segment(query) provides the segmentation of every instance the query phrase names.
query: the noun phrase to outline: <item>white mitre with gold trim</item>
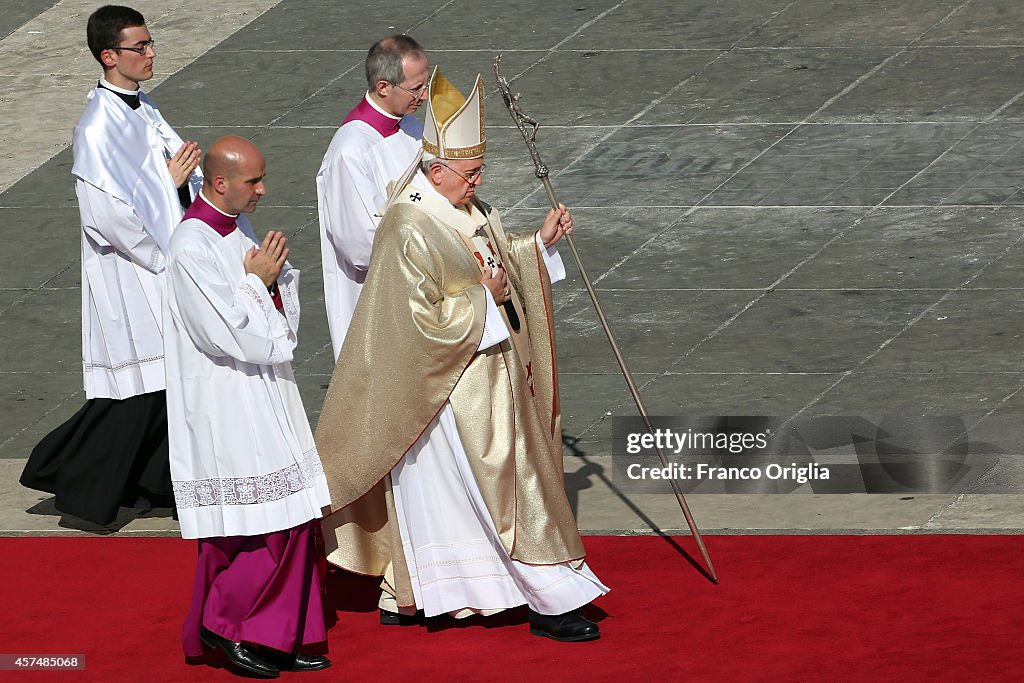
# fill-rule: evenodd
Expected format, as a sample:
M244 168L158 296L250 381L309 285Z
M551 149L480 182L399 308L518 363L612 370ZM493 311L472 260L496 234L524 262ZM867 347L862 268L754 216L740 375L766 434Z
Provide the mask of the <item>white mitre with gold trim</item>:
M461 159L480 158L484 153L486 144L484 124L484 95L482 78L478 75L468 99L435 67L429 82L429 91L422 143L424 153L443 159Z
M391 188L387 202L379 211L378 215L383 216L408 184L419 169L424 156L436 157L442 159L469 159L483 157L486 145L484 118L484 88L482 78L478 75L468 99L459 92L452 83L440 73L439 68L435 66L429 81L429 91L421 150L409 167Z

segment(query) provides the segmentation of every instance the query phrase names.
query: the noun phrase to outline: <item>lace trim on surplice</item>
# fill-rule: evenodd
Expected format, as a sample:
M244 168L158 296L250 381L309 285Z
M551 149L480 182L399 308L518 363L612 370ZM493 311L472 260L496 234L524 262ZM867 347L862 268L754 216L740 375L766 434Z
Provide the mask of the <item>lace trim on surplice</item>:
M276 501L303 490L311 488L315 479L325 477L316 449L312 448L304 454L303 461L270 473L246 477L210 479L172 482L177 509L186 509L209 506L260 504Z

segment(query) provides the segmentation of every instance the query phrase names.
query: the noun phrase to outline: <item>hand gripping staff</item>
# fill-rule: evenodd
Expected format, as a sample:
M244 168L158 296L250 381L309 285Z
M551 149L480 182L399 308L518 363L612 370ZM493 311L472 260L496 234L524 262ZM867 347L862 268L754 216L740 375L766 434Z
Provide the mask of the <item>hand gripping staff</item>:
M537 149L535 137L540 124L522 110L518 104L519 95L512 94L508 81L501 75L500 68L501 55L494 59L494 70L500 92L513 120L523 137L534 164L536 177L542 181L552 207L557 209L559 204L548 175L549 171L541 158ZM638 390L610 328L571 235L565 235L566 239L577 267L613 353L646 428L653 436L654 430L647 411ZM690 531L697 544L710 576L714 582L718 584L718 578L700 532L692 516L683 494L675 480L670 477L669 481ZM669 464L661 448L656 446L657 453L664 467L668 468ZM527 130L528 124L533 130Z

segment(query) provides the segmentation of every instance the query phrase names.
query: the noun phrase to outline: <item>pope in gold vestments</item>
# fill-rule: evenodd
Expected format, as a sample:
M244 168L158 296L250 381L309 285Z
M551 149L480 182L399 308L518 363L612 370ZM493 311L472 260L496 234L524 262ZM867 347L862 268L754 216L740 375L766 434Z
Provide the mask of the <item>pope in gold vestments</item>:
M384 576L384 589L400 608L423 608L427 615L487 613L525 603L538 614L567 614L608 591L584 563L584 549L565 493L549 266L565 276L553 244L572 223L566 212L551 212L539 233L505 234L496 211L474 197L482 169L483 142L455 149L441 145L437 157L399 182L377 230L367 276L326 397L316 436L332 495L333 514L324 523L329 562L358 573ZM475 107L464 137L482 136L482 84L478 78L471 101L457 101L459 112ZM430 104L424 148L437 136ZM443 93L446 82L434 71L430 97ZM508 288L493 284L504 272ZM591 623L585 637L597 637ZM449 143L458 136L448 129Z
M469 215L447 206L460 225L449 226L427 208L443 213L443 207L406 198L393 207L378 228L373 258L348 337L334 372L317 431L335 511L327 526L337 525L337 547L328 557L333 563L359 573L384 576L394 565L399 604L411 604L402 591L401 543L389 512L389 473L448 400L451 404L465 451L508 556L527 564L550 564L583 559L583 546L564 491L559 405L555 362L550 282L533 233L505 235L495 210L479 202ZM467 243L481 221L507 272L520 325L510 340L477 354L483 332L486 293L480 285L482 265ZM411 196L424 193L411 186Z

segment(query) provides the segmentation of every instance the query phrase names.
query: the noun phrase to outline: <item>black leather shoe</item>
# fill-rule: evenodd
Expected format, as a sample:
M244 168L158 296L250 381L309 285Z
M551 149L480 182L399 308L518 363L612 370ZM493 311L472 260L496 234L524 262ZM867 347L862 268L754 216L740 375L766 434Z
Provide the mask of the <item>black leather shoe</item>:
M230 640L203 627L200 633L200 637L203 644L212 649L222 649L230 663L247 674L268 679L277 678L281 675L277 667L247 646Z
M388 626L408 626L420 624L424 618L423 610L418 610L415 615L407 615L393 612L380 608L380 624Z
M275 652L270 654L270 658L273 662L281 671L298 672L316 671L331 667L331 662L326 656L309 654L298 652L287 653L281 652Z
M530 609L528 616L531 634L565 642L577 642L591 640L601 637L598 625L584 618L579 610L573 610L560 615L542 615Z

